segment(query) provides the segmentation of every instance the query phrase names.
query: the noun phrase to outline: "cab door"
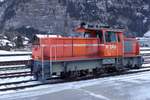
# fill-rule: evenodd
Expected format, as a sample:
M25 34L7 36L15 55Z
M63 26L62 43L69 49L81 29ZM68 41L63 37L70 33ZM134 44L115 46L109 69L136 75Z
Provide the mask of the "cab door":
M119 32L108 31L104 31L104 44L103 48L104 52L103 50L103 56L106 57L112 57L121 56L122 54L122 47L121 36Z

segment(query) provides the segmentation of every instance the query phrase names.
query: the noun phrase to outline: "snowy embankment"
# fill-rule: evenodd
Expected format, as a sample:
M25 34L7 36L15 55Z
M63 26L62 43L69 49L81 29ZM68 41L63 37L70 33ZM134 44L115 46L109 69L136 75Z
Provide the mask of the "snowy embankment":
M140 54L150 54L150 47L141 47L140 50Z
M140 50L145 50L150 49L150 47L140 47Z
M35 87L27 89L27 88L22 90L16 91L17 90L5 92L0 92L1 95L0 99L5 99L9 100L13 98L13 99L17 99L20 100L27 97L33 97L46 94L50 94L63 91L68 90L82 90L87 91L82 88L85 88L98 85L99 84L107 85L105 84L108 83L109 85L113 85L114 84L118 85L119 83L116 82L120 81L134 83L141 83L141 80L149 81L150 77L150 76L149 72L142 72L144 73L133 74L135 75L130 75L116 76L103 78L97 79L88 80L84 81L76 82L67 83L51 85L47 85ZM150 52L150 48L141 48L142 54L143 53L148 53L144 51L142 51L143 50L149 50ZM28 80L33 78L31 77L30 77L23 78L18 79L20 80ZM15 77L13 80L6 79L4 82L10 82L15 81ZM92 94L92 96L97 97L95 94ZM91 93L93 92L89 92L87 93ZM123 88L123 85L119 85L122 86ZM0 81L2 81L1 79Z
M31 54L33 52L21 51L8 51L0 50L0 55L5 55L18 54Z
M19 51L8 51L0 50L0 55L8 55L10 56L0 56L0 62L9 61L17 61L26 60L30 60L31 58L31 54L30 56L31 52ZM20 56L20 54L26 54L28 55L24 55ZM9 55L13 55L14 56L11 56ZM19 56L17 56L18 53Z
M135 84L140 84L142 79L142 83L144 81L149 81L150 77L150 76L149 72L144 72L142 73L135 74L129 75L117 76L102 78L89 80L76 82L64 83L60 84L48 85L40 86L31 88L18 91L10 91L3 93L5 92L1 92L0 95L1 93L0 99L5 99L9 100L14 99L20 100L24 98L30 97L30 98L38 96L40 96L48 94L51 95L49 94L60 92L65 92L67 90L74 90L74 91L82 89L83 90L87 90L84 88L90 88L97 85L101 84L101 87L104 86L108 87L107 84L110 86L111 85L117 85L118 87L118 84L120 88L125 86L120 84L123 84L118 82L124 82L128 83L127 82ZM94 97L97 95L93 95ZM109 98L108 100L110 100ZM91 92L92 94L92 91Z
M35 79L31 76L27 76L23 78L21 77L16 77L9 79L11 78L0 79L0 84L12 82L16 82L16 80L19 81L24 81L31 80Z
M148 51L140 51L140 54L145 54L143 55L150 54L150 50Z
M9 73L9 74L13 73L26 72L30 72L30 71L29 67L27 70L27 68L25 69L14 70L10 70L2 71L0 69L0 74L4 74Z
M31 56L29 55L25 55L27 56L11 56L7 57L9 56L4 57L0 57L0 62L11 61L17 61L30 60L31 58Z

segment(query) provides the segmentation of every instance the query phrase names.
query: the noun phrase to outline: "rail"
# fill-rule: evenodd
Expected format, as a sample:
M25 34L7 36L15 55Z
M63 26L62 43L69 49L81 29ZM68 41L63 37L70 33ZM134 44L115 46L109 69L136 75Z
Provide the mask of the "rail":
M0 62L0 66L4 66L13 65L20 65L24 64L25 65L29 65L31 61L32 60L21 60L17 61L6 61Z
M31 53L26 53L24 54L0 54L0 57L11 56L31 56L33 54Z
M148 63L148 60L147 62L149 65L145 66L144 64L143 67L141 69L131 70L126 72L118 73L105 74L100 76L90 76L82 78L82 77L78 79L68 80L63 80L58 78L54 79L51 79L47 81L44 83L42 83L38 81L32 80L34 79L21 81L19 79L18 81L16 80L15 82L1 83L0 86L0 91L14 90L18 89L31 88L37 86L48 84L54 84L59 83L70 82L74 81L87 80L95 78L107 77L112 76L119 75L130 74L142 72L150 71L150 62ZM13 73L13 75L10 74L11 77L12 75L12 78L17 77L19 76L24 78L25 75L30 76L30 71L29 73L27 72L25 73ZM146 56L145 55L148 53L142 53L144 54L144 58L146 60L150 59L150 57ZM5 75L9 77L9 73L8 75ZM51 52L50 55L52 55ZM55 52L54 55L56 55ZM55 59L57 59L56 57ZM23 86L22 84L23 82Z

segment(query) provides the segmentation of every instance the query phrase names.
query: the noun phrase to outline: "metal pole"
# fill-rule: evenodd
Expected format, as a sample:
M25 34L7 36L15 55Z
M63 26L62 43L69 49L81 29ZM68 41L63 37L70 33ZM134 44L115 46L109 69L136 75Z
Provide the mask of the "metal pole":
M120 34L116 33L115 32L117 43L116 47L117 51L117 68L118 66L119 61L118 48L119 44L118 39L118 35Z
M44 61L43 52L43 45L41 46L42 48L41 50L42 54L42 79L44 79Z
M57 56L56 46L55 44L55 61Z
M53 59L52 54L52 47L54 46L50 46L50 77L52 74L52 57Z
M122 43L122 50L123 52L122 63L124 66L124 58L125 48L124 47L125 43L124 36L122 36L122 41L121 39Z
M47 45L49 46L49 74L51 74L51 45Z

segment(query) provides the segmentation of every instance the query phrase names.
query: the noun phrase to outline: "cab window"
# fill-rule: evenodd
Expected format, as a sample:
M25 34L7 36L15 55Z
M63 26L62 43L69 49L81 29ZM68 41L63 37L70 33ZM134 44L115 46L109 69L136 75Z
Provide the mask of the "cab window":
M96 36L98 39L99 37L100 43L104 43L103 39L104 41L103 36L103 35L102 31L96 31Z
M40 45L39 41L40 41L38 37L37 36L33 36L32 40L31 40L33 45Z
M84 35L85 38L92 38L96 37L95 34L94 34L91 32L85 32Z
M108 31L106 32L105 33L105 41L108 42L117 42L117 37L115 32Z
M85 32L84 35L85 38L90 38L91 37L91 33Z
M117 34L118 42L122 42L121 41L119 34Z

